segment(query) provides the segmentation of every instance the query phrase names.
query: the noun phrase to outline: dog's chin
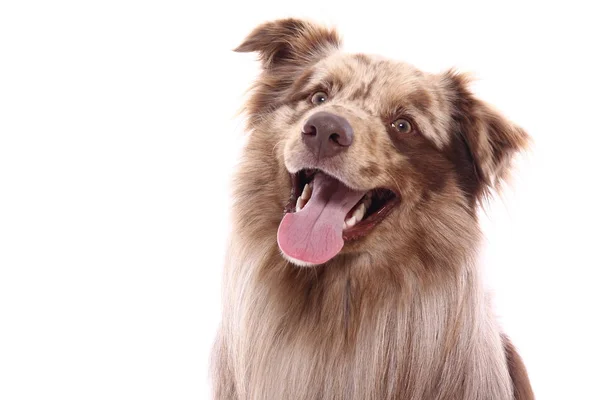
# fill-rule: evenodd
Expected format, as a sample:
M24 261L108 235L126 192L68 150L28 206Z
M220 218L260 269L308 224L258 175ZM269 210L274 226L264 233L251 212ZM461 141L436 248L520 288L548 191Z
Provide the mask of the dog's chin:
M292 257L289 256L282 251L280 251L281 254L284 259L295 265L299 267L306 267L308 268L317 266L322 264L315 264L296 259Z

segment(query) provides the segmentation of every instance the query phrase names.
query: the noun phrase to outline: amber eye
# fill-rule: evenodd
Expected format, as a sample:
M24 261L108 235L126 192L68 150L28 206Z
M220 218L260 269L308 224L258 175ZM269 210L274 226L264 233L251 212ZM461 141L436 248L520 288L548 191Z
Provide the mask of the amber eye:
M327 101L328 97L326 93L321 91L314 93L311 98L311 103L317 105L321 104Z
M391 123L391 125L394 129L403 134L407 134L411 132L413 130L412 126L408 120L401 118L400 118Z

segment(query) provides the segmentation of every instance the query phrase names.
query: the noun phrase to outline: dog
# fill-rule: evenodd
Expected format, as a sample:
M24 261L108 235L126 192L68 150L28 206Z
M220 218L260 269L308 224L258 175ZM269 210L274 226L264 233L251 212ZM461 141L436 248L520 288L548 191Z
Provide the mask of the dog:
M413 399L508 399L528 400L534 397L522 359L495 320L476 265L481 234L476 211L508 178L514 156L528 147L529 135L469 91L469 77L453 70L438 74L423 72L408 64L366 54L346 54L340 50L341 39L335 30L305 20L285 19L265 23L250 33L236 51L257 53L263 69L251 89L246 107L248 139L234 182L233 230L224 273L223 315L212 358L214 399L304 399Z

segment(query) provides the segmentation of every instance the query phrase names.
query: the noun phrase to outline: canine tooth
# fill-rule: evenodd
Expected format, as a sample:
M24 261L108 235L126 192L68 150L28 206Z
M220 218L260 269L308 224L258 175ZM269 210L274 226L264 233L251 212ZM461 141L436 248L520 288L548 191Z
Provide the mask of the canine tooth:
M306 184L300 197L304 200L309 200L312 193L312 188L307 184Z
M354 210L353 215L353 216L356 220L356 222L357 222L361 221L365 214L366 210L365 204L363 203L362 203Z
M296 212L300 211L306 204L306 201L300 197L297 199L296 206Z
M346 220L345 223L346 227L349 228L355 225L357 221L355 216L352 216L352 217Z

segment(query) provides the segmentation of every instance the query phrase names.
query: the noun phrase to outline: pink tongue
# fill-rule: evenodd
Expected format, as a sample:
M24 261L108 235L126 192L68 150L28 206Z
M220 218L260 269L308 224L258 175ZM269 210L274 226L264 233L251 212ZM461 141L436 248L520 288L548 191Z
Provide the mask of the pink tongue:
M329 260L341 251L344 244L342 233L344 220L349 211L356 205L366 192L352 190L337 180L322 173L316 173L312 185L312 195L305 207L299 212L286 214L280 224L277 238L279 246L282 252L293 259L312 264L322 264Z

